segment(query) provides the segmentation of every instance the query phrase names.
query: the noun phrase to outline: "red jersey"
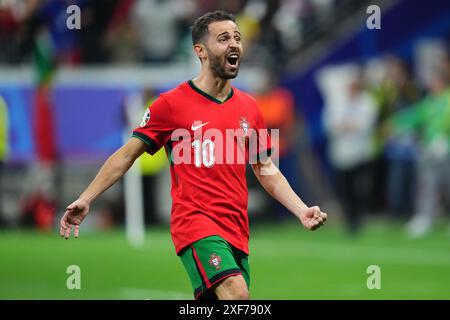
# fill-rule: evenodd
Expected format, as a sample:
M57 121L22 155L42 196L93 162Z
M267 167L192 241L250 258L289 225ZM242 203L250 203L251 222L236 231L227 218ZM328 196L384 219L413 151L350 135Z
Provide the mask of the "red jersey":
M133 137L143 140L148 146L147 152L153 154L164 146L170 162L172 187L171 233L177 255L185 247L202 238L213 235L219 235L238 249L248 254L249 226L247 209L248 201L248 193L246 179L246 164L253 155L270 155L271 145L270 138L267 133L265 124L255 100L247 94L233 87L227 99L222 102L205 93L195 86L192 81L188 81L171 90L160 95L147 110L140 126L133 131ZM256 147L252 147L251 136L256 136L258 143Z

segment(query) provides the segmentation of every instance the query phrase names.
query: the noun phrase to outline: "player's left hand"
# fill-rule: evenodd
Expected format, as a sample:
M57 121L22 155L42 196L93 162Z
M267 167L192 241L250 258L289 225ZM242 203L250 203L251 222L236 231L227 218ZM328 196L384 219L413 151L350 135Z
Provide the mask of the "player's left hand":
M299 218L301 222L306 229L314 231L315 230L322 226L325 222L327 218L327 214L323 212L321 212L320 208L317 206L313 206L315 207L310 207L306 209L300 213L300 218Z

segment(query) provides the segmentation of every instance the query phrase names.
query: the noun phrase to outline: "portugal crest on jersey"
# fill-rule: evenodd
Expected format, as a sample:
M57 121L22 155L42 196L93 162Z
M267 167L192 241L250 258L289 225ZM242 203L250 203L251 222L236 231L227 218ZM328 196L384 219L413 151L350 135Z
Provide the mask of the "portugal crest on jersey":
M222 261L221 257L219 256L215 253L214 253L210 255L210 257L209 264L214 267L215 267L216 270L220 270L220 264Z
M150 119L150 108L147 108L147 109L143 117L142 121L140 125L140 127L144 127L148 122Z
M239 140L240 140L240 144L243 146L247 144L248 140L248 138L247 134L250 127L250 125L246 118L247 117L241 117L239 123L240 129L241 129L243 134L241 136Z
M244 131L244 135L245 133L246 135L249 128L250 124L249 123L245 117L241 117L241 120L239 122L240 128Z

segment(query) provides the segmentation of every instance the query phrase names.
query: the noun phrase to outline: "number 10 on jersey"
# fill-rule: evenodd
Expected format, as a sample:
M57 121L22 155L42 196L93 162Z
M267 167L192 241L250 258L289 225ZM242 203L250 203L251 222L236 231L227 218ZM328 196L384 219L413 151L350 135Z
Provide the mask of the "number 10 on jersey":
M200 168L202 164L206 167L210 168L214 165L215 161L215 157L214 153L215 145L213 141L209 139L206 139L201 143L199 139L197 139L192 142L192 146L194 149L194 159L196 167Z

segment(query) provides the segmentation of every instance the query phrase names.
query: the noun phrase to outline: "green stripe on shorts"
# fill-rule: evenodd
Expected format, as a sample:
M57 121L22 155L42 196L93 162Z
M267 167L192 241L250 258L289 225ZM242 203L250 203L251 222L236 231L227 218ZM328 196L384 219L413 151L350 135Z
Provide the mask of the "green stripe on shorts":
M222 238L218 236L210 236L205 238L201 239L182 250L180 257L185 268L190 278L195 298L198 298L201 294L209 289L220 281L232 275L242 274L248 286L250 285L250 279L248 257L245 253L235 248Z

